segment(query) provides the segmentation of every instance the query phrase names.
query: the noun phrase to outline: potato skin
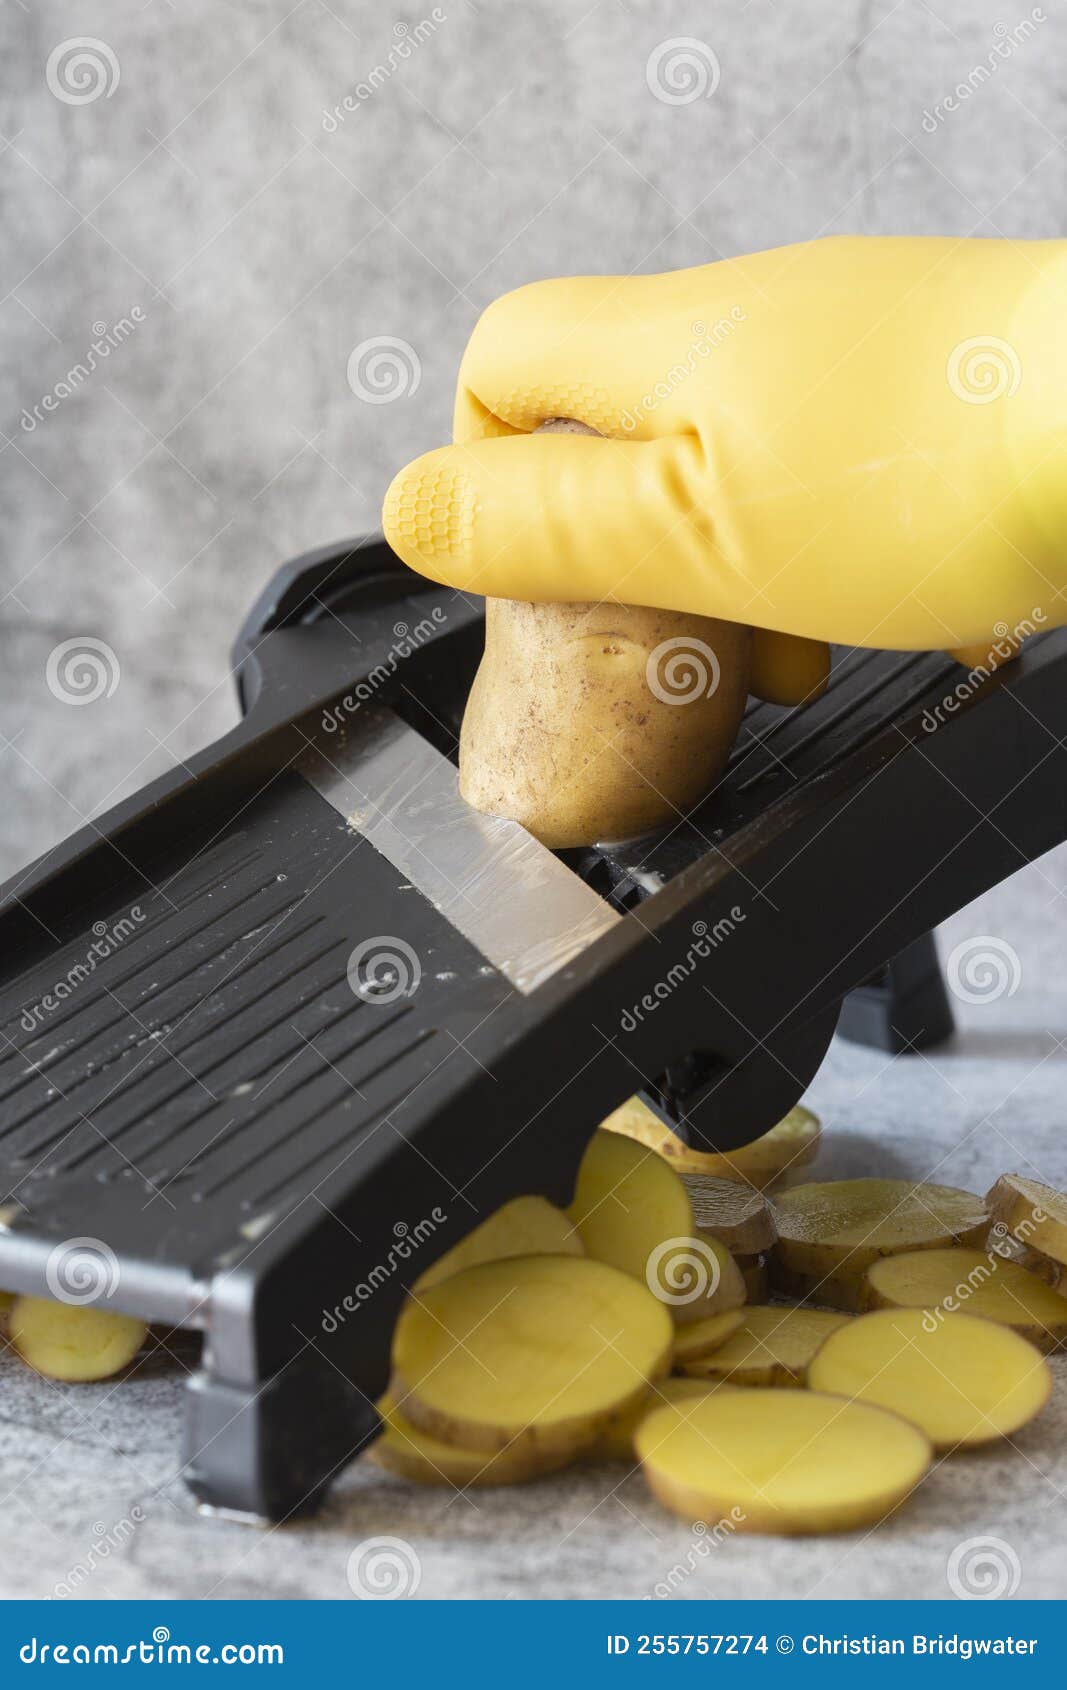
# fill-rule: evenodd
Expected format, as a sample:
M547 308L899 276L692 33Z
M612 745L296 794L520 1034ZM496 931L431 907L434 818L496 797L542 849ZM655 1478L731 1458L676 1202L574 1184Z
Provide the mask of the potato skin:
M751 628L690 614L612 603L532 603L488 599L485 652L468 701L460 738L460 790L469 805L485 813L516 820L545 844L556 849L631 839L670 823L705 796L725 767L747 699L753 644ZM592 434L596 431L571 418L545 420L537 432Z
M446 1486L461 1489L505 1486L526 1483L557 1471L571 1459L566 1453L543 1456L541 1452L520 1447L487 1452L454 1447L428 1437L413 1425L387 1396L377 1405L385 1427L382 1434L367 1450L367 1459L384 1470L421 1485Z
M799 1304L810 1304L842 1312L855 1313L866 1312L866 1290L863 1273L839 1274L820 1273L805 1275L786 1268L777 1262L772 1251L770 1258L769 1281L776 1295Z
M802 1106L795 1106L772 1130L747 1145L725 1154L690 1149L637 1098L633 1096L602 1121L601 1126L634 1139L663 1156L680 1173L722 1178L763 1191L774 1183L780 1187L785 1177L795 1178L818 1154L822 1128L818 1118Z
M747 696L752 641L750 628L677 612L611 604L537 604L495 599L486 606L486 649L469 698L460 738L460 788L466 801L483 812L515 819L551 848L561 848L634 838L672 821L703 798L722 771L737 732ZM649 686L649 664L656 675L673 660L681 695L698 692L690 702L664 702ZM707 653L714 652L719 678L709 697L700 681L714 674ZM669 641L683 641L658 658L652 656Z

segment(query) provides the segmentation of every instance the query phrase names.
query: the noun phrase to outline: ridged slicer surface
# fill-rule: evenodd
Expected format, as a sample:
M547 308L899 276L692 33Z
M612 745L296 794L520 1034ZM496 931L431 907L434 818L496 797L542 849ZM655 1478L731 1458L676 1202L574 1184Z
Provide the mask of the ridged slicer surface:
M94 1185L102 1202L118 1185L134 1186L165 1224L175 1208L221 1209L236 1217L305 1193L330 1176L361 1136L376 1130L440 1057L440 1012L460 994L465 1004L492 999L494 985L471 952L384 860L298 777L277 780L218 838L185 846L143 870L120 900L71 913L67 942L34 964L11 959L0 999L0 1202L33 1209L59 1202L62 1188ZM349 984L349 959L358 942L407 934L421 974L419 992L409 994L388 975Z

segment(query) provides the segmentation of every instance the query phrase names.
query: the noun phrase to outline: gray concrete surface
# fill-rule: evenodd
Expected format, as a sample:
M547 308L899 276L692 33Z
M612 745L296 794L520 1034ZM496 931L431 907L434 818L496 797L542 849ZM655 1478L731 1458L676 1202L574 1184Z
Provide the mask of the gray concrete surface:
M1011 1441L941 1461L913 1499L892 1520L870 1532L807 1541L736 1537L712 1547L650 1498L640 1474L621 1467L579 1467L533 1486L467 1493L415 1489L361 1461L343 1472L319 1518L268 1530L199 1515L177 1475L183 1380L195 1357L181 1344L119 1382L66 1388L37 1378L10 1355L0 1357L0 1492L7 1530L0 1534L0 1596L347 1598L349 1557L373 1564L383 1535L400 1541L385 1553L419 1574L419 1598L642 1597L667 1588L681 1600L720 1597L948 1598L950 1561L956 1551L974 1579L1002 1577L1019 1598L1067 1597L1067 1362L1053 1358L1058 1388L1043 1416ZM837 1041L807 1100L823 1117L827 1137L815 1171L827 1177L876 1173L957 1183L981 1192L1005 1169L1067 1185L1063 1113L1067 988L1061 964L1067 852L1032 866L947 924L939 941L947 961L960 945L1000 955L1002 966L989 976L980 1002L954 1000L960 1027L950 1048L892 1060ZM972 979L957 963L952 979Z
M227 651L238 618L277 561L319 542L375 527L384 485L405 459L445 438L459 353L480 309L504 289L553 273L669 269L830 231L1059 235L1067 176L1061 67L1067 19L1058 6L1017 47L1002 36L1030 17L1028 0L790 0L721 0L452 0L384 8L363 0L6 0L0 11L0 461L0 730L0 873L5 873L212 737L234 717ZM57 643L87 637L109 644L118 687L78 709L49 692L44 670ZM352 348L380 335L408 341L422 377L386 405L358 399L345 377ZM691 37L712 95L674 106L652 96L645 77L649 58L671 37ZM33 416L103 332L126 319L135 326L54 408ZM102 41L84 84L61 54L51 80L79 105L57 97L47 81L49 55L76 36ZM953 87L974 83L956 112L936 114Z
M235 624L272 566L301 548L373 527L385 482L404 459L445 437L459 352L481 307L505 288L560 271L665 269L830 231L1060 235L1064 187L1062 57L1067 21L1059 9L977 80L1002 32L1037 13L989 0L681 4L679 0L444 0L442 21L409 45L431 6L395 14L362 0L81 0L7 0L0 15L1 448L0 872L7 872L219 732L234 716L226 653ZM421 1596L641 1596L683 1567L678 1596L939 1596L957 1546L992 1536L1018 1560L1018 1596L1064 1595L1065 1412L1061 1398L1013 1444L942 1464L907 1510L872 1535L799 1543L735 1539L707 1554L622 1471L575 1470L532 1489L463 1497L412 1491L359 1465L344 1474L319 1520L268 1532L197 1516L175 1473L186 1351L112 1385L64 1389L0 1357L0 1451L6 1530L0 1534L0 1595L346 1597L349 1554L384 1533L418 1557ZM1019 988L961 1008L962 1029L951 1051L893 1062L838 1044L812 1090L829 1130L820 1172L891 1171L984 1186L1007 1166L1064 1182L1062 901L1067 865L1062 855L1031 868L950 925L945 947L988 933L1018 954ZM694 36L715 54L721 75L712 97L665 105L646 86L648 58L672 36ZM380 335L407 341L422 375L389 404L369 404L345 375L353 348ZM48 688L47 663L58 645L88 639L105 643L102 696L77 708ZM71 104L49 56L76 35L95 38L100 97ZM100 334L116 342L87 376L66 380ZM958 111L942 113L944 97L963 82ZM324 122L349 93L357 108Z

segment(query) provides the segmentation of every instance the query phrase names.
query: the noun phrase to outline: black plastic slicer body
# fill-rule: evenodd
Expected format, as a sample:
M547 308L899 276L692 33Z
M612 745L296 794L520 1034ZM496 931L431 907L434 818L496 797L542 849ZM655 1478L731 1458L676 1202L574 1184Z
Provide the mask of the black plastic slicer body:
M598 1119L639 1089L695 1144L728 1149L769 1129L803 1093L822 1059L847 993L887 982L886 970L953 910L1067 836L1067 633L1047 634L950 712L934 711L962 673L943 656L844 655L826 697L799 712L753 708L721 787L684 823L636 846L553 855L514 826L474 815L457 797L454 740L482 641L482 606L415 577L379 541L326 548L280 570L243 629L234 655L244 718L227 737L9 880L0 907L0 1286L48 1295L64 1252L88 1237L116 1266L106 1306L203 1333L202 1363L188 1390L183 1474L211 1505L279 1518L310 1505L379 1426L373 1404L387 1380L391 1331L407 1285L484 1215L519 1192L568 1201L581 1152ZM85 962L100 924L121 939L91 969ZM911 995L909 1040L945 1032L944 1015L925 1026Z

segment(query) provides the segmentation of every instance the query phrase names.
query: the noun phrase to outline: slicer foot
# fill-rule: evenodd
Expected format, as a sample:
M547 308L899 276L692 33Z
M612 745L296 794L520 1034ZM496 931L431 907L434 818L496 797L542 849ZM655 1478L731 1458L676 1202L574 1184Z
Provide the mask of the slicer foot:
M955 1026L932 933L927 933L902 950L879 975L845 996L837 1031L842 1037L894 1055L930 1047L950 1037Z

